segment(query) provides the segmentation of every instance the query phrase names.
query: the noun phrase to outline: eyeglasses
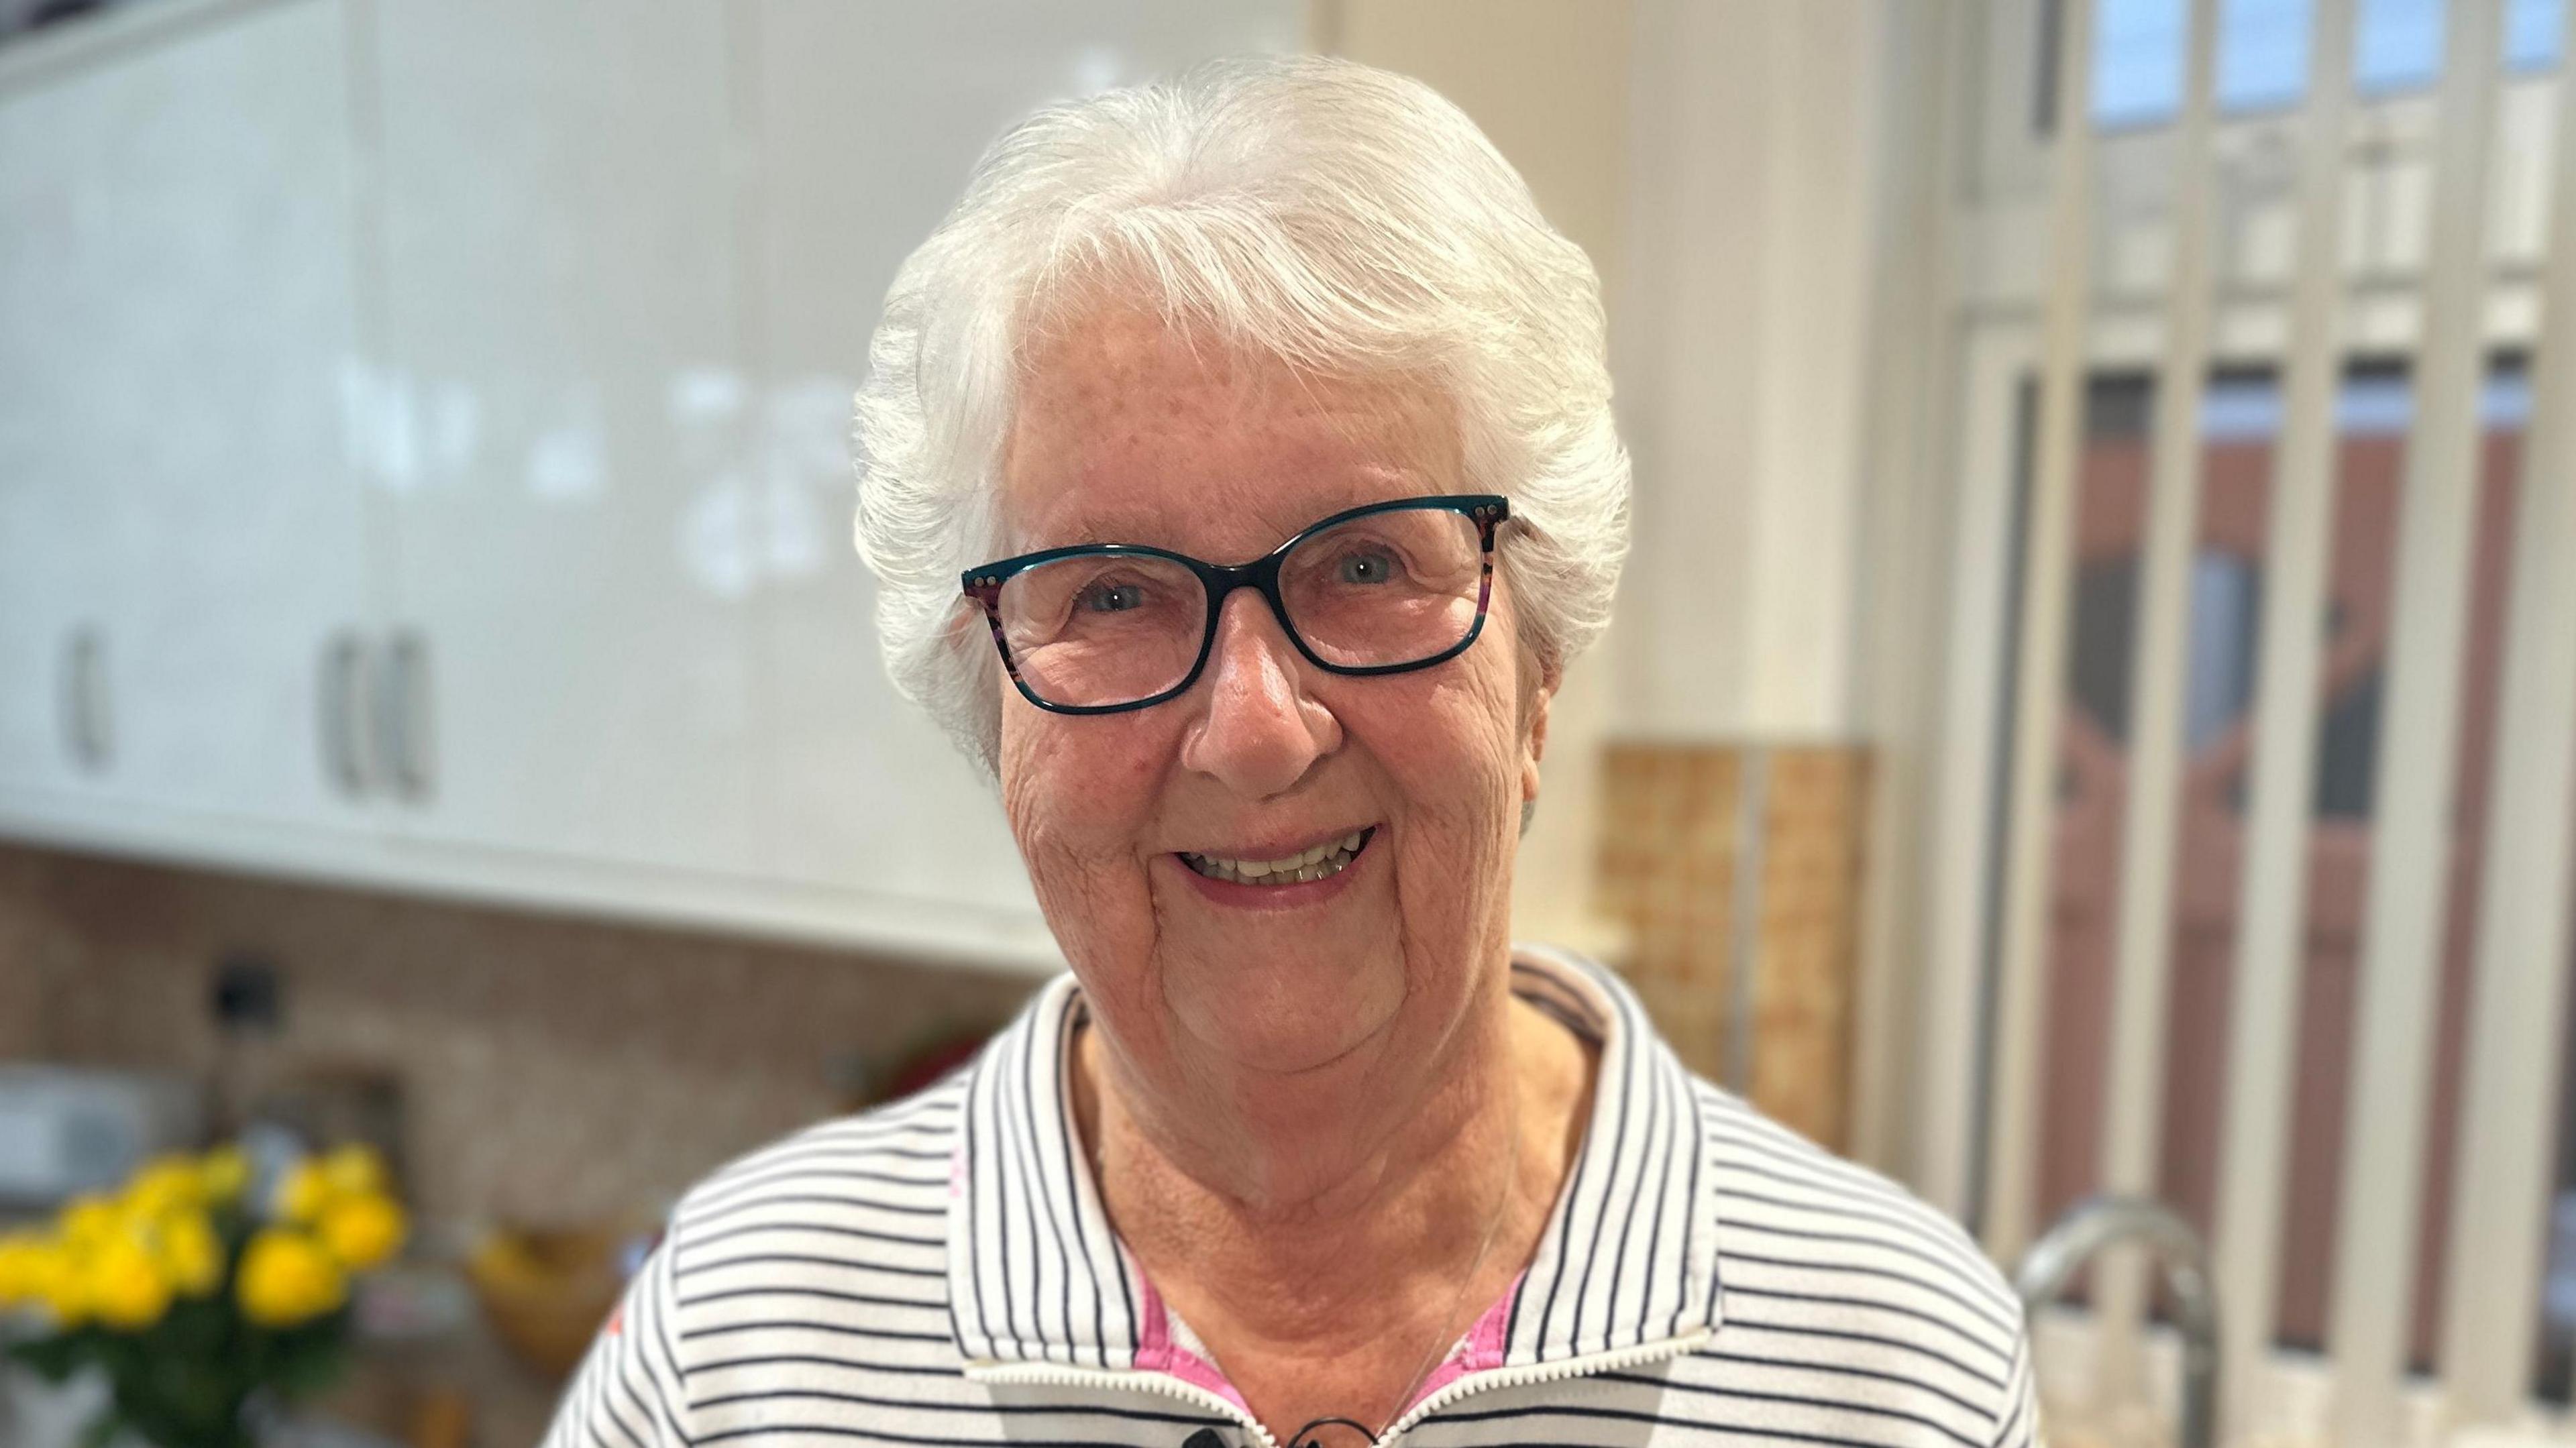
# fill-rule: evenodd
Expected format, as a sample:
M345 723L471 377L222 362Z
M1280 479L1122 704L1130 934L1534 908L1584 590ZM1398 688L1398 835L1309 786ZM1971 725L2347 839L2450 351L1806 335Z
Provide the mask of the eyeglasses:
M1197 680L1211 654L1223 603L1237 587L1257 588L1301 655L1323 671L1356 676L1391 674L1434 666L1465 651L1481 631L1488 610L1496 529L1508 516L1508 501L1499 495L1443 495L1399 499L1338 512L1308 527L1259 560L1223 566L1143 544L1088 544L1024 554L965 571L963 592L982 607L1006 668L1022 696L1041 709L1068 714L1099 714L1146 707L1183 693Z

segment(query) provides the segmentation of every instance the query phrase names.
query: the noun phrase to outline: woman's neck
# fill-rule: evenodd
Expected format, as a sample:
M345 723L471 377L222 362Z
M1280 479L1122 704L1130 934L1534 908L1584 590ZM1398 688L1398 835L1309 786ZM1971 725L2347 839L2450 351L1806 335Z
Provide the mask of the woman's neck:
M1508 1286L1533 1254L1587 1118L1593 1066L1585 1044L1541 1013L1502 994L1452 1035L1449 1049L1411 1075L1426 1087L1409 1095L1283 1082L1306 1099L1260 1100L1261 1082L1205 1092L1195 1102L1143 1102L1096 1029L1076 1038L1076 1109L1110 1218L1129 1249L1267 1422L1274 1406L1286 1428L1326 1412L1361 1418L1394 1410L1378 1400L1402 1394L1420 1353L1445 1345ZM1315 1120L1321 1091L1343 1118ZM1221 1103L1232 1121L1200 1119Z

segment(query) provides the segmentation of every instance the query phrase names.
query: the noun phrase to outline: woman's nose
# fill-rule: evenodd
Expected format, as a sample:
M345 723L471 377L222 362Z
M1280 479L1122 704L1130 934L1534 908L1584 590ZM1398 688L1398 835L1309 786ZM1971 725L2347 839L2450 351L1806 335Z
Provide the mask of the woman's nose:
M1203 706L1184 737L1181 760L1185 767L1211 776L1246 798L1263 799L1288 791L1341 742L1338 718L1303 688L1303 661L1265 600L1255 589L1237 589L1221 611L1213 652L1203 677Z

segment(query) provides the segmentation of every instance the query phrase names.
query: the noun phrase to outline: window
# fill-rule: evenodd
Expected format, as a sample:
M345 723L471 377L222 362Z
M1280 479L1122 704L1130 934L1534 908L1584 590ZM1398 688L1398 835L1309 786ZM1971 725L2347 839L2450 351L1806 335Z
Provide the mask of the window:
M2190 0L2098 0L2093 77L2093 118L2102 129L2132 129L2168 123L2179 113L2185 93ZM2292 108L2301 99L2308 75L2315 0L2221 0L2216 86L2219 105L2228 114ZM2440 75L2446 18L2446 0L2357 0L2354 81L2364 96L2385 96L2429 88ZM2563 51L2568 0L2507 0L2503 62L2514 72L2552 69Z

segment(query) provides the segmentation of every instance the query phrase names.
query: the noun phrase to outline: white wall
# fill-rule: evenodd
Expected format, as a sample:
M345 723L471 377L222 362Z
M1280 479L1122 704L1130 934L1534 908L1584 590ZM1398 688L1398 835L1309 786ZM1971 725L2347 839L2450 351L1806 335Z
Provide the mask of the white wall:
M1613 334L1620 326L1618 274L1625 256L1622 237L1632 43L1629 0L1317 0L1312 12L1315 47L1420 77L1467 111L1520 171L1553 225L1590 252L1611 299ZM1615 626L1608 641L1572 668L1552 710L1540 811L1521 852L1515 892L1515 931L1520 937L1606 951L1612 944L1588 909L1594 851L1599 744L1617 722L1612 700L1620 634Z
M1605 280L1622 425L1636 461L1635 545L1614 628L1569 681L1555 720L1546 803L1521 859L1520 933L1608 947L1608 930L1589 916L1599 745L1613 739L1863 738L1878 749L1862 980L1855 1147L1867 1159L1902 1168L1911 1123L1903 1100L1919 949L1920 775L1932 724L1948 512L1941 499L1939 256L1930 234L1947 192L1942 171L1948 4L1896 0L1314 0L1315 45L1423 77L1468 110L1523 172L1551 220L1590 251Z
M1640 0L1635 7L1623 278L1614 306L1614 357L1637 474L1636 552L1622 606L1614 711L1620 731L1691 738L1851 735L1857 728L1853 687L1862 469L1867 419L1876 196L1883 183L1880 147L1888 0Z
M1878 197L1887 183L1882 121L1894 14L1882 0L1316 0L1317 46L1422 77L1465 108L1523 172L1553 223L1591 251L1607 288L1621 416L1637 464L1636 545L1618 621L1593 667L1603 678L1585 721L1603 733L1693 738L1848 735L1860 727L1855 696L1860 486L1866 431Z
M1588 249L1605 278L1622 423L1636 460L1635 548L1614 629L1570 680L1554 721L1547 800L1524 852L1523 929L1562 938L1587 931L1594 759L1604 738L1848 737L1858 732L1863 469L1869 405L1871 309L1886 167L1882 99L1889 70L1890 0L1316 0L1316 46L1422 77L1465 108L1521 170L1553 223Z

